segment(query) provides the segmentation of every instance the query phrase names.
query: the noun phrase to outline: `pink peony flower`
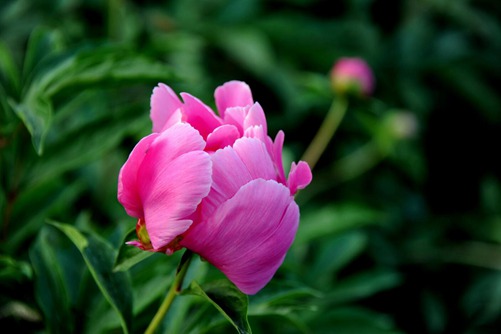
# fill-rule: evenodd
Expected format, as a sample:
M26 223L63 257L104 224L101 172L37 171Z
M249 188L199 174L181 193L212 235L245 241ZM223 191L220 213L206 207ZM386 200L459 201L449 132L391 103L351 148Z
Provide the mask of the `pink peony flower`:
M359 58L349 58L345 57L338 60L334 65L331 71L330 75L333 88L335 91L341 94L352 93L359 95L367 96L371 94L374 88L374 77L371 69L363 59Z
M230 81L215 90L215 100L219 116L197 98L187 93L181 93L182 102L170 87L160 83L153 91L150 114L153 124L153 133L139 141L119 173L118 199L129 215L138 218L136 229L139 240L129 243L144 250L170 254L184 247L197 253L220 270L244 293L254 294L264 287L271 279L281 264L294 239L299 221L299 209L294 200L294 193L311 183L312 175L309 167L305 162L293 163L286 179L282 163L282 149L285 136L281 130L273 141L268 135L265 115L261 106L254 102L249 86L243 82Z

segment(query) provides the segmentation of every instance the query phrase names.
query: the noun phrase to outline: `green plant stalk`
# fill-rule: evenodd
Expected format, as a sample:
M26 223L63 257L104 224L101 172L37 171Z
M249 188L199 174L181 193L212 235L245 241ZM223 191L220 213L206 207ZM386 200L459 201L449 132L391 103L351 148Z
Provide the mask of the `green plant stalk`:
M193 252L186 250L177 269L176 275L174 281L169 290L166 296L146 330L144 334L153 334L164 318L171 306L176 296L180 293L182 286L183 281L190 263L193 256Z
M346 112L348 105L347 99L343 97L336 97L333 101L327 114L317 133L306 150L301 160L306 161L309 165L311 169L313 169L336 131Z

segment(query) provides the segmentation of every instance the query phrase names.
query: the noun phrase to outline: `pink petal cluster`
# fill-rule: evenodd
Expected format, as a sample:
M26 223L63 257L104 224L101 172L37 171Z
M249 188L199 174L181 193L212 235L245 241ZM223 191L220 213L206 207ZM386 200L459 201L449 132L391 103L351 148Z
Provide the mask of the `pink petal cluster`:
M285 136L281 130L273 141L268 135L265 115L261 106L254 101L249 86L241 81L229 81L215 90L215 98L218 114L197 98L187 93L180 93L182 101L170 87L160 83L153 91L150 116L153 123L153 133L145 137L136 145L120 172L118 186L118 199L129 215L138 218L136 229L139 240L129 243L145 250L170 254L184 247L197 253L220 270L244 293L254 294L267 284L282 263L296 233L299 220L299 209L294 200L294 193L311 183L312 175L309 167L305 162L293 163L286 179L282 162L282 149Z
M347 57L339 59L334 65L330 74L332 85L335 91L342 94L352 91L360 95L367 96L371 94L374 88L374 77L371 69L363 59L354 57L353 58Z

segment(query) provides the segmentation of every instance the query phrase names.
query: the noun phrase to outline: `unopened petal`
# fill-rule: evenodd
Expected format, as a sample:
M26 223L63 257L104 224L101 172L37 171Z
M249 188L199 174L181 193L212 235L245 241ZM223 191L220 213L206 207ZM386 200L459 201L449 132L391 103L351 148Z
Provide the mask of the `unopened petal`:
M284 138L285 136L283 131L279 131L276 136L272 146L272 154L273 158L276 168L278 174L278 178L279 182L284 184L286 183L285 174L283 166L283 159L282 154L283 150Z
M152 121L153 125L153 132L159 132L166 127L166 123L174 123L171 119L172 116L178 120L179 113L176 114L176 111L182 107L182 103L179 98L172 89L168 86L164 84L160 83L157 87L154 88L153 93L151 97L151 104L150 117Z
M207 142L205 150L211 152L223 148L227 146L231 146L240 136L238 129L234 125L225 124L215 129L212 133L207 136Z
M197 98L187 93L181 93L184 102L183 117L183 121L184 121L190 124L201 133L204 139L218 127L223 124L222 123L221 119L213 112L211 108L206 105L201 101Z
M230 81L216 88L215 93L215 100L216 104L220 117L224 118L227 109L233 107L243 107L253 104L253 99L252 94L250 88L246 83L239 81Z
M288 186L292 194L296 193L298 189L304 189L308 185L309 185L312 179L312 175L310 167L307 163L303 161L299 161L297 165L293 162L289 173L288 182Z
M225 113L224 116L224 123L226 124L230 124L236 127L241 135L245 134L244 133L244 121L246 116L248 112L249 106L245 107L233 107L227 108Z
M258 102L257 102L252 105L252 106L248 111L245 117L243 124L244 130L250 127L255 126L262 126L264 133L267 134L267 125L266 118L264 112L264 111L261 106Z
M259 140L268 145L268 139L261 125L254 125L256 126L251 126L246 129L244 133L244 137L254 138Z
M233 148L237 153L254 179L261 178L267 180L276 178L275 168L274 168L272 159L264 143L260 140L253 138L241 138L234 143Z

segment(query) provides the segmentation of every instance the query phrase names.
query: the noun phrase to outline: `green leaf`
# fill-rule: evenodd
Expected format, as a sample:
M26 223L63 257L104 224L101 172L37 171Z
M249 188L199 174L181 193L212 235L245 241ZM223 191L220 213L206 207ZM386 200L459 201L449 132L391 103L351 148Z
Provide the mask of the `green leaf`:
M456 66L452 69L449 65L437 73L446 81L447 85L454 88L458 91L458 95L462 97L476 107L477 110L484 113L486 119L492 122L499 122L500 118L499 111L501 108L501 100L497 89L487 82L477 73L472 69L465 66L460 67Z
M247 317L248 300L248 296L244 294L233 284L229 281L224 279L211 282L204 285L203 287L194 281L193 280L188 289L183 290L182 295L196 295L204 298L212 304L236 329L239 333L243 334L252 333Z
M94 235L85 235L72 226L51 221L50 224L56 227L68 237L78 249L82 255L94 279L102 293L120 317L123 330L126 333L130 332L132 316L132 290L129 276L123 272L112 272L115 255L114 251L109 244Z
M252 72L262 75L270 74L269 70L273 68L275 71L273 52L269 41L264 34L261 33L257 30L250 28L236 28L230 29L224 28L216 31L214 34L217 38L216 42L236 61L240 63L243 67Z
M4 86L6 91L13 93L18 93L19 88L20 84L20 77L18 67L17 67L12 54L8 47L4 43L0 42L0 86Z
M318 287L330 285L333 280L334 275L363 251L367 243L367 238L365 234L357 230L356 230L343 233L319 244L319 251L313 256L314 261L308 273L308 276L313 284Z
M36 165L34 165L29 176L35 183L52 179L62 173L85 165L100 158L119 144L123 137L129 133L133 133L143 126L142 120L148 120L142 117L134 119L126 118L114 122L111 119L99 120L76 129L58 139L57 141L48 145L44 158L37 161Z
M311 241L318 238L330 236L346 230L360 227L371 224L375 224L381 219L382 215L380 212L371 209L364 206L352 204L346 204L321 208L314 211L306 211L302 213L301 222L294 244L297 246L306 244Z
M362 334L396 334L401 332L396 329L391 318L384 314L380 314L366 309L355 307L345 307L341 308L336 308L326 313L319 321L314 323L314 328L313 332L317 332L315 328L329 328L329 332L331 331L337 334L349 334L353 333Z
M485 324L497 319L501 316L501 273L493 271L479 278L469 286L462 300L463 307L470 318L475 318L477 322Z
M323 294L319 291L310 288L306 286L290 287L283 288L284 283L276 284L270 283L266 290L273 289L271 293L262 292L258 295L252 297L249 309L249 315L253 316L260 315L291 315L293 312L298 311L310 310L314 308L314 303L323 297Z
M23 122L32 137L32 142L37 154L42 155L44 141L50 125L53 111L51 101L46 97L42 95L38 95L23 101L21 104L16 104L13 100L9 99L8 102L16 114Z
M54 333L72 333L74 330L73 326L74 322L70 310L71 301L70 300L68 288L64 280L63 268L57 258L56 251L54 248L54 236L46 229L42 229L35 244L30 250L30 259L32 263L35 274L35 291L37 300L44 314L49 332Z
M80 88L96 87L103 85L117 84L122 85L130 83L163 81L177 79L177 77L171 67L162 63L148 58L142 55L136 54L124 48L116 47L101 47L81 50L68 54L63 57L47 71L39 75L30 90L30 94L35 91L44 91L50 98L68 88Z
M210 307L214 312L218 312L217 310L208 304L200 300L199 296L195 295L186 295L181 298L176 298L163 323L164 327L166 333L191 333L190 328L196 327L206 329L211 325L207 322L205 322L190 313L190 307L195 304L200 305L201 302ZM202 261L199 257L193 257L186 274L184 281L188 282L197 281L203 281L210 267L210 266L206 261ZM221 319L221 320L227 324L226 319ZM194 325L196 326L190 326L190 322ZM206 313L202 312L206 318ZM210 318L205 320L213 319L213 317ZM198 309L205 309L202 307Z
M373 295L383 290L393 288L401 283L401 277L397 272L388 270L377 269L355 274L338 282L330 290L324 301L330 304L336 304L349 302L368 297Z
M32 268L29 263L23 261L19 261L11 257L3 255L0 255L0 282L4 282L13 280L16 281L21 281L24 279L31 279L33 275Z
M61 96L70 89L74 91L78 89L96 88L102 85L122 85L130 83L147 82L154 83L175 78L172 68L160 62L153 60L120 47L106 47L87 49L74 51L45 53L39 56L44 60L36 64L36 71L34 71L36 55L42 52L39 48L41 44L47 48L53 38L45 37L41 32L32 37L34 46L28 49L25 70L33 71L30 75L30 85L26 84L20 102L9 101L11 106L30 132L35 149L40 156L43 151L44 141L50 126L53 112L53 104L56 105L55 95Z
M61 214L68 206L72 206L76 200L82 193L87 185L83 180L78 180L69 184L60 178L54 178L47 182L42 183L35 186L31 186L24 190L16 199L10 218L12 222L24 222L21 224L11 224L9 230L9 238L4 241L1 245L2 250L9 254L14 254L25 245L28 240L38 233L44 224L45 219L48 217Z
M50 30L44 27L37 27L31 34L28 42L27 49L24 60L23 71L24 77L28 76L32 73L36 66L48 56L61 50L62 48L62 36L57 30Z
M124 243L133 239L136 237L136 231L133 227L126 235L120 247L117 258L116 258L113 270L114 272L121 271L125 271L129 269L136 264L154 254L153 252L145 251L133 246Z

